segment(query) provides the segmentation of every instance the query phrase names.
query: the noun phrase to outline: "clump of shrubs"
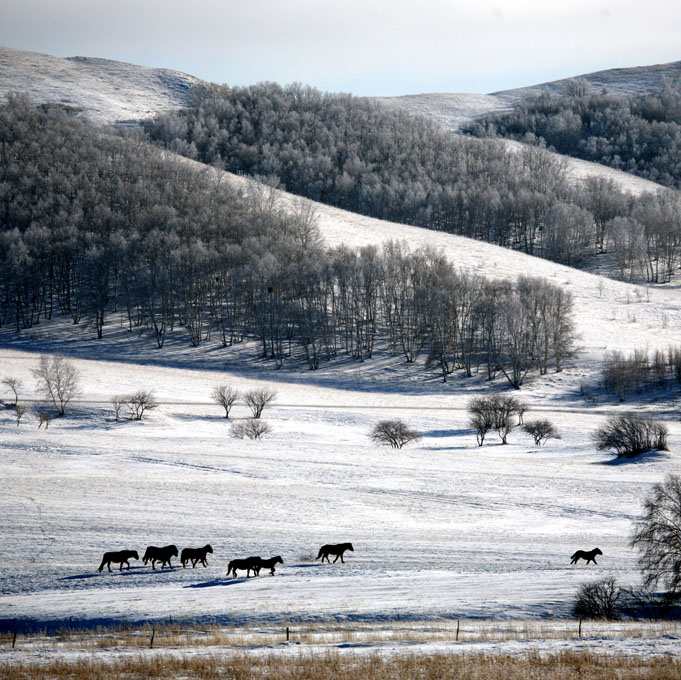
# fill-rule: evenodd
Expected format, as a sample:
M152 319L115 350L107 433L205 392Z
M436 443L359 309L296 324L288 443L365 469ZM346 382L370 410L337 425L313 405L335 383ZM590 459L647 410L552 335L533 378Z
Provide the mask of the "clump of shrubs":
M535 445L539 446L545 444L548 439L552 438L557 439L561 439L561 437L554 425L549 420L538 420L530 422L524 424L522 428L525 432L533 437Z
M232 426L230 430L231 436L235 438L242 439L245 437L252 440L261 440L265 435L270 434L272 430L268 423L260 419L253 418L248 420L236 422Z
M613 620L618 618L617 603L622 595L622 591L614 578L610 577L582 584L576 595L573 607L574 616L581 619L604 619Z
M618 457L633 457L641 453L657 450L668 450L667 444L668 428L663 424L653 420L634 416L612 416L607 420L606 424L598 428L593 434L593 438L598 450L614 450Z
M412 430L400 419L379 421L373 428L370 434L372 440L381 444L388 444L393 448L401 449L405 444L420 439L421 435L419 432Z
M469 402L468 409L470 416L469 422L476 432L476 439L479 446L483 445L487 433L493 429L496 430L503 444L507 444L507 438L512 429L522 422L523 415L527 410L527 405L514 397L495 395L491 396L474 398Z

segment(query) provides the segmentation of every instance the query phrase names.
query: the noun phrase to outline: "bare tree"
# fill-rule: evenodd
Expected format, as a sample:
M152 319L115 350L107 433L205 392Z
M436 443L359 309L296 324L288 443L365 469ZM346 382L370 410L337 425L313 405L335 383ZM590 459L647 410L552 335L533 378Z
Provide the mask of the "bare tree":
M21 419L24 416L28 409L26 405L22 403L16 403L14 411L16 420L16 426L19 427Z
M524 424L522 428L525 432L531 435L534 439L535 445L542 445L550 438L560 439L561 438L553 424L547 420L539 420L530 422Z
M469 422L476 432L476 438L478 446L482 446L487 434L494 426L494 415L487 398L481 397L473 399L469 402L468 409L470 416Z
M124 405L126 405L128 398L123 395L115 395L110 399L115 415L115 419L118 423L121 410Z
M470 423L476 430L476 438L480 447L483 443L487 432L492 429L496 430L503 444L507 444L507 436L516 425L513 416L526 411L527 407L524 403L513 397L494 395L474 399L469 402L468 410L471 415Z
M276 396L276 392L264 389L260 389L256 390L252 390L244 394L243 397L245 402L251 410L254 418L259 419L264 409Z
M237 422L232 425L230 432L232 437L242 439L246 437L252 440L260 440L264 436L272 431L271 427L264 420L250 419L249 420Z
M228 386L222 385L213 389L212 395L214 402L223 407L225 411L225 418L228 419L230 410L241 394L236 390Z
M23 386L21 379L9 376L3 379L1 383L10 389L14 394L14 404L16 408L18 401L19 392Z
M644 583L647 588L661 581L669 591L678 593L681 583L681 476L669 474L663 483L653 485L651 494L644 501L644 516L636 523L631 545L641 551L639 563L644 576Z
M145 412L157 408L158 404L153 395L152 391L148 390L139 390L136 392L126 397L126 402L130 411L131 418L135 420L142 420Z
M574 605L573 612L576 617L588 619L617 619L616 605L622 593L614 578L610 577L596 581L582 584L578 591Z
M373 428L370 434L372 440L382 444L389 444L393 448L401 449L406 444L421 439L421 433L409 429L407 425L401 420L396 419L390 420L379 421Z
M65 415L67 404L79 393L79 373L73 364L61 356L53 356L50 360L49 356L42 355L37 366L32 372L38 384L38 389L47 399L53 403L59 416Z

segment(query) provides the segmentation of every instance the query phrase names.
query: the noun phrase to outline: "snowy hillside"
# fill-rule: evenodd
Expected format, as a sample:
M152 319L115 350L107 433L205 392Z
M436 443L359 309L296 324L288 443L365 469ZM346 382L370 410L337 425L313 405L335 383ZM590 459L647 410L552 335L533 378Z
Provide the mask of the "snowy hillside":
M122 124L133 123L166 110L178 108L187 104L191 88L202 81L192 76L168 69L145 67L111 60L83 57L62 58L0 46L0 97L9 92L26 92L37 102L55 102L76 108L97 124Z
M677 468L681 431L673 412L651 403L647 410L669 423L671 453L645 456L629 464L614 464L611 454L596 452L589 435L608 413L641 405L584 402L577 391L580 381L595 381L600 360L607 348L665 347L677 341L681 327L681 304L673 291L641 289L456 236L373 220L318 205L320 231L328 243L379 244L388 237L438 248L460 267L490 276L541 275L573 292L582 351L571 368L529 383L519 395L531 405L530 417L550 417L563 437L538 449L525 434L514 432L507 447L494 440L480 450L467 423L466 402L488 387L483 377L441 379L392 357L363 362L342 358L317 371L274 369L254 359L252 347L224 348L215 343L192 349L183 337L167 342L162 351L112 321L99 342L66 321L42 326L23 339L3 334L0 373L21 378L27 403L39 398L31 372L41 352L60 352L75 358L84 389L71 414L41 430L31 413L17 427L10 408L0 411L0 445L4 460L0 514L5 550L0 557L0 627L53 624L73 617L77 625L163 619L260 624L320 620L380 622L397 618L552 618L569 616L573 594L582 581L608 575L630 585L639 581L635 555L627 543L649 486ZM277 402L263 414L274 430L263 442L232 439L221 409L210 401L211 388L224 383L243 391L262 386L277 390ZM214 546L207 569L154 571L134 560L130 572L96 573L103 551L172 544L182 547ZM424 434L420 443L398 452L372 444L367 435L373 423L399 416ZM152 388L162 405L143 422L115 422L110 402L112 395ZM228 561L253 554L283 556L276 577L230 578L225 575ZM352 541L346 565L322 565L314 559L320 544ZM604 552L597 567L569 566L572 551L596 546ZM238 421L249 415L241 402L231 414ZM300 200L280 193L281 208Z
M392 97L377 97L372 99L390 108L403 111L407 113L428 115L445 129L456 130L473 119L492 113L501 113L507 111L519 100L530 95L538 95L547 90L558 94L563 92L566 83L575 78L587 81L591 86L593 93L605 90L614 95L640 95L657 90L665 79L669 82L677 82L681 74L681 61L666 64L627 68L611 69L572 77L526 87L486 94L452 93L429 93Z
M404 240L412 249L429 244L461 268L490 277L541 276L573 293L580 351L567 370L532 381L518 394L530 405L529 418L549 417L563 437L539 448L517 429L504 447L494 437L480 449L467 422L466 405L471 396L507 388L501 381L490 386L481 375L442 382L437 374L381 353L364 363L343 356L317 370L274 369L247 345L224 349L215 339L193 349L179 330L159 351L151 339L129 331L112 314L101 339L64 319L43 323L20 336L0 328L0 375L21 379L21 401L38 408L41 399L32 373L41 352L69 356L80 372L82 391L67 415L41 430L32 411L17 425L7 388L0 387L0 449L4 463L0 487L0 630L66 623L72 616L75 625L168 620L264 624L317 620L376 622L424 618L552 619L569 617L575 591L582 582L609 575L628 585L639 581L635 552L629 546L630 533L651 485L678 468L681 427L671 406L633 401L620 407L613 399L587 404L579 394L580 382L596 384L602 357L610 349L667 348L681 338L681 296L671 287L646 288L616 282L466 238L375 220L315 203L320 232L327 245L378 246L390 239ZM168 92L186 91L182 77L100 61L61 60L5 50L1 86L30 84L37 100L42 93L81 107L101 122L128 120L177 103ZM670 424L670 451L623 463L595 450L590 435L609 413L630 409L651 413ZM232 438L223 412L211 401L211 390L222 383L243 391L262 386L276 390L278 399L264 413L273 433L260 442ZM170 544L185 547L214 546L206 568L157 570L133 560L130 571L96 572L104 552ZM372 443L367 435L377 420L399 416L424 435L417 444L397 452ZM140 422L114 420L111 397L151 388L161 405ZM255 555L284 557L275 577L231 578L225 574L230 559ZM323 565L314 560L322 543L353 542L345 564ZM597 566L569 565L572 552L597 546L604 552ZM120 76L140 86L138 99L111 88ZM276 191L280 208L293 210L302 199ZM241 400L231 415L238 423L250 414ZM623 175L633 193L644 186ZM245 189L249 180L227 176Z

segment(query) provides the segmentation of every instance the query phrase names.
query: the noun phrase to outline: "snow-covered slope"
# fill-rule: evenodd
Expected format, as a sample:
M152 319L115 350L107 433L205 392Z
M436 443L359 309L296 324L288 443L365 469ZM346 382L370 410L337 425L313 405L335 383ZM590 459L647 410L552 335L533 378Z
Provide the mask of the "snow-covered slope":
M548 91L559 94L563 92L568 81L576 78L587 81L595 93L605 90L611 94L622 96L644 94L658 90L664 81L676 83L681 75L681 61L666 64L627 68L611 69L510 90L501 91L489 94L449 93L429 93L391 97L377 97L372 99L390 108L409 113L426 115L434 119L445 129L456 130L471 120L490 113L499 113L507 111L522 98Z
M13 91L28 93L36 102L56 102L76 108L94 122L100 124L122 124L133 123L166 110L179 108L187 104L191 88L202 81L192 76L168 69L145 67L111 60L82 57L62 58L0 46L0 96Z
M568 616L575 590L584 581L611 575L630 585L638 581L636 555L628 545L632 524L651 485L678 467L681 430L673 413L654 403L645 408L669 423L671 452L619 465L595 450L589 435L608 412L622 410L613 402L593 406L580 400L579 382L593 380L605 350L667 347L681 336L681 300L672 288L648 289L611 281L477 241L363 217L317 204L319 229L328 244L379 245L389 238L438 248L459 267L488 276L540 275L573 293L582 350L575 365L529 384L522 392L537 417L550 417L564 437L538 450L526 436L515 431L506 447L493 440L480 450L468 426L465 407L470 396L490 388L481 376L442 383L436 374L383 355L364 364L342 357L317 371L273 370L253 357L248 347L223 348L215 341L193 349L179 331L159 351L147 337L130 334L112 317L100 342L68 322L43 324L17 339L5 328L0 333L0 374L22 379L21 399L30 403L40 398L31 372L40 351L71 356L81 373L83 392L68 416L38 431L36 416L28 413L17 428L12 408L0 408L0 447L4 468L0 481L0 629L73 619L75 626L148 619L267 623L317 619L377 621L426 617L547 618ZM211 389L221 383L243 390L264 386L277 390L277 402L264 413L274 432L262 442L232 439L221 409L211 402ZM147 545L201 546L208 542L215 548L207 569L154 571L135 560L129 572L97 573L103 551L131 548L142 554ZM425 435L417 445L399 452L378 447L366 436L377 419L399 416ZM162 405L143 422L115 422L109 401L113 395L151 387ZM230 579L225 573L228 560L253 554L283 556L276 577ZM346 564L322 565L314 559L321 544L346 541L355 544ZM569 566L571 552L599 546L604 553L597 567ZM282 208L291 210L301 200L279 191ZM249 415L241 402L231 415L238 421Z

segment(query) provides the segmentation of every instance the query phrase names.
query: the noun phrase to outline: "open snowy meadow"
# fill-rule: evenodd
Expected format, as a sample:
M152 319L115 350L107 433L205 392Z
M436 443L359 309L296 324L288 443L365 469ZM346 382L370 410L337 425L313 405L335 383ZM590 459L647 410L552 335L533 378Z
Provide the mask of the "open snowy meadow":
M346 649L348 635L359 637L352 650L402 650L405 639L433 651L437 636L418 633L422 621L439 622L446 630L440 645L465 651L464 638L455 642L452 625L461 619L473 649L488 648L491 642L473 630L507 621L515 632L497 635L492 650L560 649L576 644L600 650L666 653L678 642L677 631L637 630L635 638L609 629L577 643L571 612L575 592L583 582L610 576L629 586L640 582L636 555L628 542L650 486L678 468L681 427L670 402L618 402L599 391L599 365L607 349L663 348L673 345L681 324L681 307L676 290L642 289L458 237L390 224L389 228L411 244L432 243L465 268L508 278L527 271L563 283L574 294L580 353L563 372L533 379L517 394L531 406L526 418L550 418L563 437L538 448L518 427L504 447L494 434L479 448L465 408L471 396L509 389L500 379L490 386L481 374L442 381L438 373L382 353L367 362L339 358L312 372L301 367L275 370L250 346L223 348L216 343L194 348L178 333L159 351L148 337L128 333L112 316L102 341L63 321L46 324L19 338L5 331L0 352L0 374L18 377L24 384L23 402L40 399L32 373L41 354L64 354L78 367L82 391L65 417L53 419L47 431L30 412L17 426L10 406L0 411L1 483L0 622L5 631L152 623L242 626L277 637L287 627L340 625L343 635L320 638L333 648ZM624 462L596 449L590 435L609 413L645 410L670 426L670 451ZM273 431L260 442L231 438L230 425L251 415L243 401L236 404L228 420L211 398L212 388L223 383L243 392L262 387L276 391L277 397L262 415ZM199 547L208 543L214 548L207 567L156 569L132 559L130 571L97 572L104 551L130 549L142 556L147 546ZM320 227L326 241L357 244L385 224L319 206ZM398 417L423 434L421 440L398 451L373 443L367 435L378 420ZM141 421L115 420L111 396L151 388L160 405ZM283 557L275 575L227 577L228 561L251 555ZM353 542L345 564L322 564L314 559L322 543ZM574 550L600 547L599 565L569 565ZM599 401L585 401L579 391L581 383L592 385ZM568 632L548 634L526 626L540 624ZM21 653L5 645L2 659ZM36 642L37 658L51 654ZM303 643L319 650L320 641Z

